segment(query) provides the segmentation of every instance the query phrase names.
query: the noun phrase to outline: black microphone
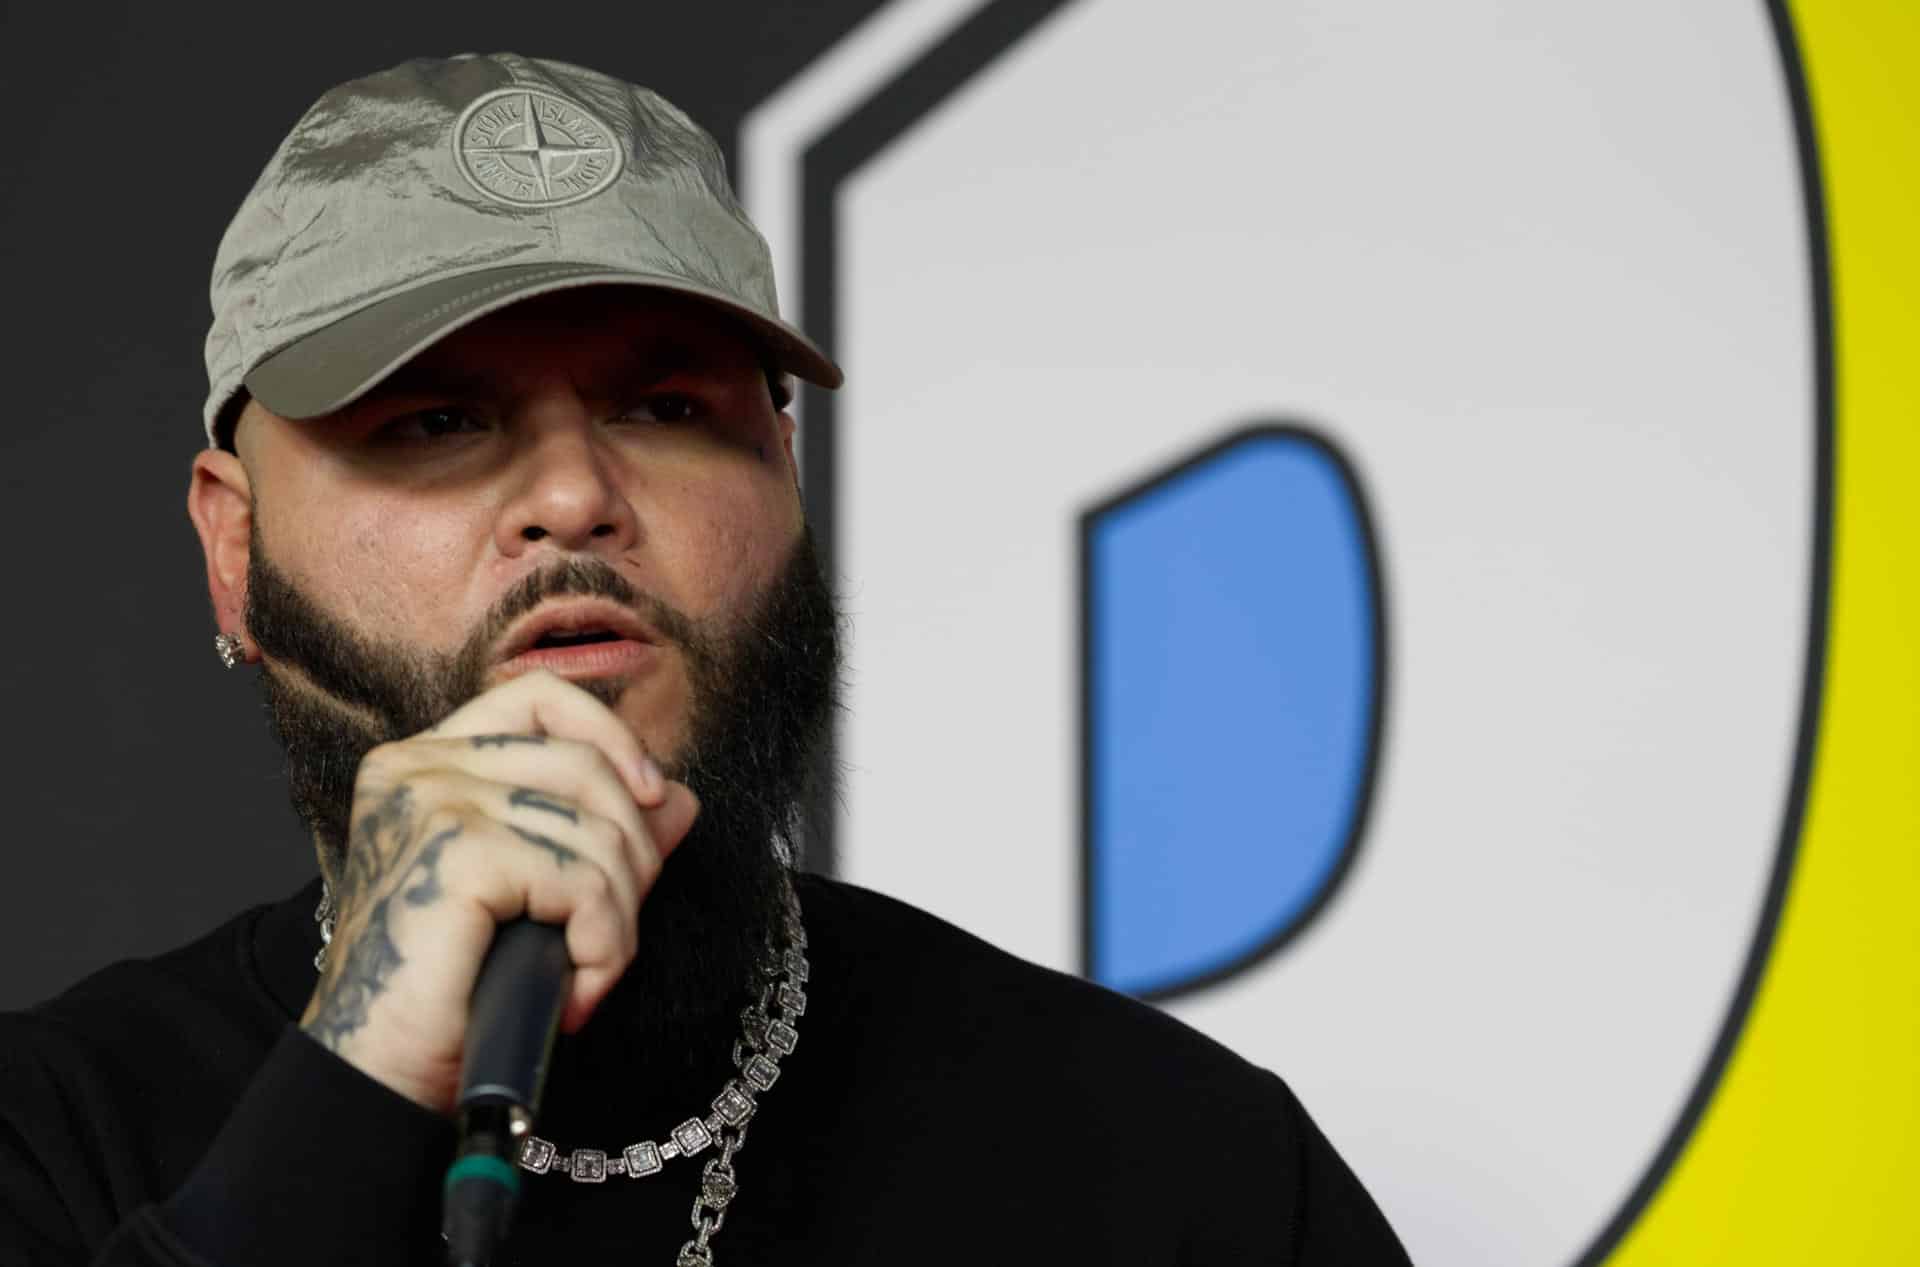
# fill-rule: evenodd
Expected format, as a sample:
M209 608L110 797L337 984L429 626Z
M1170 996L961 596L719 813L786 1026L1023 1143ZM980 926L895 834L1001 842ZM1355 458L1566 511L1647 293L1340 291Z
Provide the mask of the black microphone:
M520 1177L516 1163L520 1141L536 1116L557 1029L571 985L573 967L567 953L563 928L522 919L502 925L482 966L472 999L457 1108L458 1144L443 1186L443 1228L449 1263L457 1267L486 1267L505 1238L519 1194Z

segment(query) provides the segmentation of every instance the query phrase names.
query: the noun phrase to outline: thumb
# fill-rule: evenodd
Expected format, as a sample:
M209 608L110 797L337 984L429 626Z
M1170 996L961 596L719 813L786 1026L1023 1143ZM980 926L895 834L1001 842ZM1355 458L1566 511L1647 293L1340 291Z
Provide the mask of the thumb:
M641 809L641 814L656 847L663 858L675 849L688 832L699 814L701 806L697 795L684 784L676 781L668 781L662 803L655 807Z

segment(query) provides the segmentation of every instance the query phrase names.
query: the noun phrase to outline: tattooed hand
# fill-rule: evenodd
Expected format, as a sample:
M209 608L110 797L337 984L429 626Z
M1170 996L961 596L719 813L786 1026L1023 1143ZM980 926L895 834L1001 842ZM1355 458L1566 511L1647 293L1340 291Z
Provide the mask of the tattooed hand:
M448 1114L454 1103L472 989L497 924L522 915L564 927L576 976L561 1025L570 1032L580 1027L622 974L635 952L637 912L667 853L683 839L699 809L691 790L662 776L625 725L594 697L550 673L534 671L484 693L426 733L372 750L359 767L343 874L332 877L339 916L327 966L300 1022L306 1032L372 1077L424 1106Z

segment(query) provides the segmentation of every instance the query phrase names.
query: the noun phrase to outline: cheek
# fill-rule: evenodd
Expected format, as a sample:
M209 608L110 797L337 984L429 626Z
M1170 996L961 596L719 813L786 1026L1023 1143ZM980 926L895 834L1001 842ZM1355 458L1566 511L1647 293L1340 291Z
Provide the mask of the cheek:
M746 611L777 573L799 537L801 520L796 492L774 480L759 478L684 490L678 505L662 521L673 525L670 542L661 542L679 558L684 590L678 604L691 615L703 618Z
M430 645L445 645L460 631L440 628L466 609L480 580L475 543L488 540L485 530L459 519L423 516L416 511L374 513L354 524L351 546L353 575L392 626Z
M434 645L446 642L428 613L459 610L471 571L471 544L458 530L436 518L378 502L346 508L338 498L330 508L312 507L294 525L292 558L285 549L273 550L275 560L291 570L328 608L371 634Z

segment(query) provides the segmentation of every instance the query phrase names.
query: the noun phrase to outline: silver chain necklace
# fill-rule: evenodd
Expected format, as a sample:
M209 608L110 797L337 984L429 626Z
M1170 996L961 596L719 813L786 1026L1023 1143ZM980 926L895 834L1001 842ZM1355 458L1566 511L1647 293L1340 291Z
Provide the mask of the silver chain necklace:
M715 1258L709 1241L720 1229L739 1188L732 1161L745 1142L749 1121L758 1107L756 1096L769 1090L779 1075L779 1061L797 1047L797 1023L806 1006L804 987L811 973L798 900L790 881L784 885L783 946L768 942L757 998L741 1012L742 1036L733 1043L732 1058L740 1077L729 1079L704 1116L693 1116L670 1130L665 1141L642 1140L611 1155L606 1150L579 1148L564 1152L547 1139L529 1134L521 1142L517 1165L534 1174L562 1173L576 1183L600 1183L615 1175L637 1180L661 1172L669 1161L697 1155L716 1143L719 1154L706 1161L690 1218L695 1233L678 1251L675 1267L712 1267ZM316 969L323 969L336 918L330 887L323 883L323 896L314 916L320 926L321 946L314 959Z

